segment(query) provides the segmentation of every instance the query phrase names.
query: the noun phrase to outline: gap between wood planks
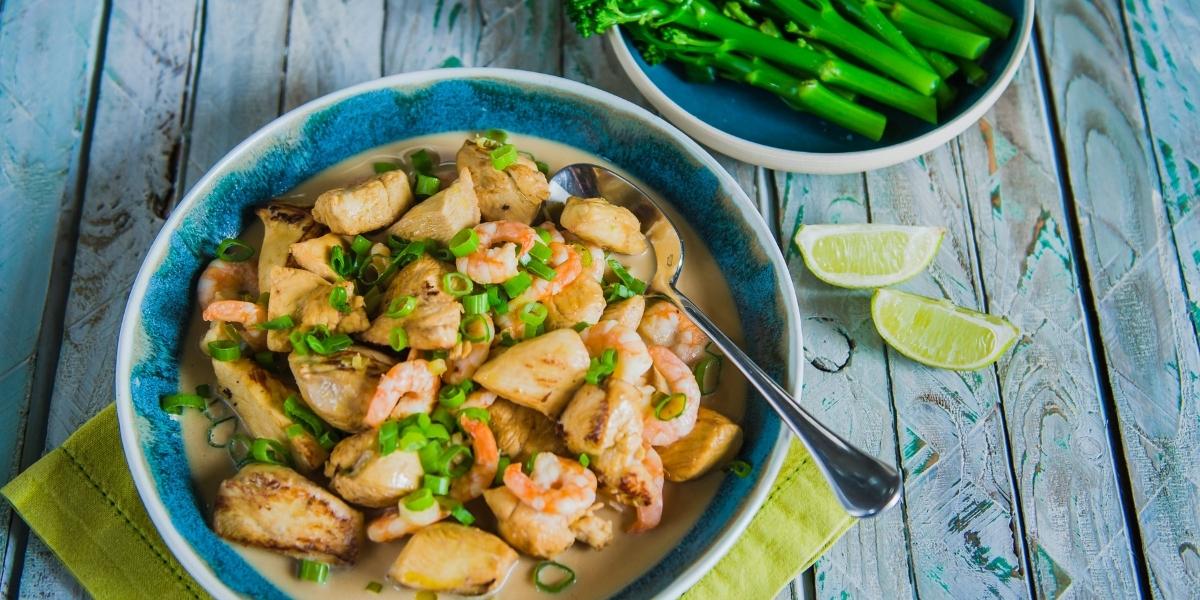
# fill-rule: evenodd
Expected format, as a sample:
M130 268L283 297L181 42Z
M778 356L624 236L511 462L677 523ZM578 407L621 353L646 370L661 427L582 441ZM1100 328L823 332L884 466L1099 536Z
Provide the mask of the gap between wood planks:
M1100 336L1099 318L1091 283L1090 268L1085 257L1081 235L1077 220L1080 213L1077 208L1074 193L1067 170L1068 159L1050 82L1048 52L1037 52L1040 82L1044 91L1042 95L1060 188L1064 212L1063 225L1071 245L1072 264L1079 287L1079 296L1084 318L1084 333L1092 360L1106 433L1112 452L1112 466L1118 480L1117 491L1129 539L1129 550L1132 554L1139 597L1146 598L1150 587L1148 566L1143 548L1140 524L1133 500L1133 484L1125 460L1128 455L1116 415L1117 408L1106 359ZM1040 29L1035 21L1030 44L1039 49L1046 47Z

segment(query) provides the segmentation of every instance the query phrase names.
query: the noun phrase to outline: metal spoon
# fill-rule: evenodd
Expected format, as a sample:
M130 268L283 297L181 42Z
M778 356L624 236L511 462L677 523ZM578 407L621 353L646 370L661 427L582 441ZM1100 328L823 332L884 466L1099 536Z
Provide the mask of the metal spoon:
M855 517L871 517L892 506L899 498L900 478L894 469L854 447L821 424L805 410L778 384L758 366L706 315L675 286L683 266L684 247L678 231L667 215L637 186L610 170L596 165L581 163L563 167L550 179L551 197L545 207L550 218L556 220L568 196L588 198L601 197L614 204L627 208L636 215L655 255L655 272L650 282L653 289L673 300L743 374L803 442L847 511Z

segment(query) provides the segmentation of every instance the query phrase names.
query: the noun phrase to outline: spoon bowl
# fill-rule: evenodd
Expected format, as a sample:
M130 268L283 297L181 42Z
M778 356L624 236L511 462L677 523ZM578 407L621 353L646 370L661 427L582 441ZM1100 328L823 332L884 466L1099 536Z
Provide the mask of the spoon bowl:
M847 512L858 518L875 516L895 504L899 497L901 479L894 469L851 445L814 418L747 355L693 302L676 288L685 257L683 242L674 223L652 198L630 181L608 169L594 164L576 163L562 168L550 178L550 199L544 206L548 217L557 222L563 205L569 197L600 198L629 210L637 217L654 255L654 272L649 278L650 287L673 302L702 330L745 377L805 445Z

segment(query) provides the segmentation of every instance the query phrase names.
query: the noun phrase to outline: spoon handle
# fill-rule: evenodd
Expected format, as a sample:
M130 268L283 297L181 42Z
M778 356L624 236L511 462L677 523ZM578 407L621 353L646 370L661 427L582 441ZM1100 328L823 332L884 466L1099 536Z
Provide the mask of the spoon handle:
M894 469L851 445L821 424L805 410L778 384L751 359L727 336L689 299L676 291L676 297L686 314L716 345L758 391L806 446L847 512L856 517L871 517L891 506L898 500L901 485L899 476Z

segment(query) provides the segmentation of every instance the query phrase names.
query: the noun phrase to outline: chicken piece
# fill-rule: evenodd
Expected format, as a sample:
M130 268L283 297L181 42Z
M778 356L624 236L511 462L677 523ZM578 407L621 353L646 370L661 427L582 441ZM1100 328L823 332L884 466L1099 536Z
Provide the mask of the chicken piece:
M306 330L320 326L327 328L332 332L353 333L364 331L369 328L370 322L366 314L364 297L355 294L355 283L347 281L331 285L326 283L315 290L304 300L300 313L299 326ZM345 289L349 311L344 313L330 302L331 293L335 287Z
M405 317L397 318L381 315L372 322L370 327L359 336L363 341L383 346L388 344L391 331L396 327L403 327L407 336L410 347L420 350L449 350L456 345L462 317L462 307L457 301L434 304L419 303L412 313Z
M396 362L389 356L361 346L352 346L346 350L326 356L315 353L303 355L294 352L289 355L288 363L304 401L315 413L332 426L345 431L355 432L364 429L363 419L380 377Z
M314 218L335 233L345 235L354 235L380 229L393 223L412 205L413 197L409 181L404 171L399 169L382 173L350 188L335 188L322 193L317 199L312 212Z
M275 267L272 271L267 311L269 320L286 315L291 316L298 323L300 311L307 300L318 289L327 289L328 283L319 276L306 270L283 267ZM288 338L290 331L281 329L267 331L267 345L270 350L276 352L290 352L292 347Z
M549 329L572 327L581 322L591 325L599 321L605 309L604 295L600 283L588 277L578 277L558 293L551 296L543 301L548 310L547 324Z
M439 593L449 593L473 596L493 593L503 585L518 558L517 553L500 539L480 529L452 523L438 523L418 531L406 544L388 571L388 578L408 588Z
M329 262L333 247L341 247L345 252L349 252L348 246L340 236L331 233L319 237L292 244L290 250L292 257L300 267L313 273L332 283L336 282L341 279L331 267Z
M640 422L641 417L635 406L642 393L630 384L611 378L606 383L606 389L587 383L577 391L559 419L559 428L563 432L567 448L573 453L583 453L598 455L615 444L618 432L629 427L636 421Z
M717 412L700 406L697 421L692 431L682 438L667 446L655 448L662 460L666 478L671 481L680 482L695 479L711 471L714 466L730 461L740 448L743 440L742 428Z
M613 320L630 329L636 330L641 322L646 306L645 296L637 295L621 301L608 305L599 320Z
M378 429L364 431L343 440L335 446L325 467L325 475L330 478L331 487L346 501L367 507L380 508L395 505L399 499L418 488L424 473L417 453L397 450L384 456L379 453Z
M387 306L393 299L412 295L422 303L431 304L453 302L457 299L445 291L443 285L444 276L452 271L450 266L427 255L423 255L400 269L389 283L384 293L382 305Z
M307 473L318 470L328 455L315 438L307 430L289 438L285 430L294 422L284 413L283 405L286 398L297 393L251 359L243 358L232 361L212 360L218 386L253 438L265 438L275 440L288 449L292 461L300 472Z
M598 509L602 507L603 503L597 503L584 514L569 525L577 540L582 542L596 550L600 550L607 546L613 539L613 527L612 522L595 514Z
M570 396L582 383L590 362L589 355L578 333L571 329L559 329L514 345L498 357L490 359L475 372L474 380L484 387L502 397L536 410L553 419L557 417Z
M480 144L468 139L456 154L456 165L459 170L468 169L473 179L481 213L485 221L510 220L530 225L537 216L542 203L549 197L549 187L545 175L538 170L535 161L524 155L518 155L517 161L502 171L495 169L490 154L491 148Z
M560 220L563 227L582 239L604 249L623 254L634 255L640 254L646 250L648 246L637 217L626 208L612 204L602 198L585 199L571 196L565 204Z
M258 253L258 276L259 290L265 291L270 289L272 268L287 266L291 244L318 237L325 229L313 218L311 208L278 202L272 202L254 211L265 226L263 242Z
M565 517L557 514L538 511L520 501L508 488L501 486L484 491L485 501L497 519L497 530L506 541L522 553L541 558L550 559L572 546L576 540L576 534L570 529L570 524Z
M460 169L458 180L411 209L397 222L390 227L387 232L402 239L411 240L432 239L445 244L462 229L475 226L480 223L480 212L470 171Z
M501 452L515 460L522 461L536 453L547 452L562 455L568 454L567 447L559 436L556 423L538 411L498 398L488 409L490 416L490 424Z
M219 536L231 541L283 553L296 558L346 565L355 563L363 543L363 516L337 497L289 468L264 464L250 464L220 484L214 506L213 528Z

